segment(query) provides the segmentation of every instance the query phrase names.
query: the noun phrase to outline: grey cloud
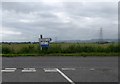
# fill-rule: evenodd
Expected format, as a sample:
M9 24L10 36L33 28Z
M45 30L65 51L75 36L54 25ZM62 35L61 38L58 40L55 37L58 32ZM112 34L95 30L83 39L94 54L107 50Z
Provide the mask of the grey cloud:
M69 2L71 3L66 3L65 5L66 11L67 11L71 14L79 16L92 17L101 17L106 18L107 17L112 18L116 16L117 16L117 9L118 11L117 7L117 3L111 2L93 2L87 3L89 2L83 3L81 1L81 6L80 3L73 3Z
M32 11L33 12L40 9L37 8L37 2L35 6L33 3L29 2L3 2L2 5L3 10L8 10L9 11L13 10L17 12L19 12L28 13ZM32 4L33 4L33 5L32 6ZM42 6L41 7L42 9Z
M4 10L8 10L9 11L13 10L17 12L27 13L32 12L37 12L35 11L40 12L41 10L44 11L48 12L51 11L58 10L59 7L50 6L46 5L41 2L3 2L2 5L2 9Z
M38 3L22 2L3 2L2 4L3 10L2 8L3 14L3 18L2 22L3 28L12 30L13 31L17 31L22 32L22 35L14 36L13 39L11 37L11 40L19 40L19 41L23 40L24 41L29 40L36 41L39 39L35 38L34 37L34 36L38 36L39 34L43 34L46 36L54 37L58 37L58 39L87 39L98 38L99 30L100 26L104 28L104 38L117 38L117 24L113 23L116 22L117 22L117 7L115 3L109 2L105 2L95 3L97 2L89 3L75 2L69 3L71 2L64 3L66 2L60 3L63 5L55 5L57 4L50 6L52 5L43 4L42 2ZM55 13L63 13L63 16L58 17ZM66 17L69 17L68 22L64 22L63 19L64 21ZM6 39L4 36L5 40L10 37L9 35Z

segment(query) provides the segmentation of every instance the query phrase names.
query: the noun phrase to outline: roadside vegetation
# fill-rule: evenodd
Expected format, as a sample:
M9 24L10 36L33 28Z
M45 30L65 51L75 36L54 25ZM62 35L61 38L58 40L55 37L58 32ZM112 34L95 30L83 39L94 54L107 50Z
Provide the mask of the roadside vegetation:
M40 49L39 44L2 44L2 56L6 56L9 57L14 56L12 57L17 56L43 56L47 55L52 56L118 56L120 51L120 45L119 47L117 43L102 44L92 43L51 43L49 48L47 49L48 48L43 48L43 50Z

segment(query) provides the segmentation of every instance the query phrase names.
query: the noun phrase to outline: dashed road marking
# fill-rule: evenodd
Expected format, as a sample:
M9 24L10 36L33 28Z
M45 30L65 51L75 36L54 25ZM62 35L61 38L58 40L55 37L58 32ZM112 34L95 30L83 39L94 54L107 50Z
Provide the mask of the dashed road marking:
M3 70L0 71L2 72L15 72L17 68L6 68Z
M44 68L44 71L47 72L57 72L57 68Z
M22 72L36 72L36 70L22 70Z
M15 70L1 70L1 72L15 72Z
M35 68L25 68L21 71L24 72L36 72Z
M95 69L96 68L91 68L90 71L94 71Z
M5 68L5 70L16 70L18 68Z
M22 68L25 70L35 70L35 68Z
M2 72L14 72L18 69L16 68L3 68L5 69L0 71ZM22 68L24 69L20 71L22 72L36 72L36 69L34 68ZM44 68L42 69L46 72L57 72L57 68ZM62 68L62 70L77 70L74 68Z
M62 68L62 70L76 70L76 68Z

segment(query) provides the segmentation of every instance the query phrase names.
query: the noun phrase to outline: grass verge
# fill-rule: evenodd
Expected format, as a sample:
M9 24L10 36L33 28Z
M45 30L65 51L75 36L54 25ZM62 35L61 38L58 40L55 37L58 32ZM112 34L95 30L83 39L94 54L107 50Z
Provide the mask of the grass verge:
M119 56L120 53L64 53L66 54L60 53L54 53L52 54L1 54L0 56L5 57L23 57L21 56L25 57L30 56L34 57L39 56Z
M1 49L2 47L2 52L1 56L4 57L11 57L26 56L119 56L120 52L120 47L117 43L103 44L87 43L59 43L61 44L57 43L52 43L49 48L43 48L43 50L40 50L39 44L2 44Z

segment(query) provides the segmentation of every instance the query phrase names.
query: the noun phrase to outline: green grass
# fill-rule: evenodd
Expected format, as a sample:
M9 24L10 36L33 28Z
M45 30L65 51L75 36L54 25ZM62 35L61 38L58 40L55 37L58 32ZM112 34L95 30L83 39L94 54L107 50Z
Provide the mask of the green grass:
M119 47L117 43L108 44L104 44L88 43L52 43L48 49L44 49L41 51L39 47L39 44L9 44L11 45L7 44L3 44L2 47L2 56L12 57L17 56L43 56L47 55L52 56L52 55L57 56L118 56L120 49L120 45Z
M0 54L2 54L2 44L0 44Z

